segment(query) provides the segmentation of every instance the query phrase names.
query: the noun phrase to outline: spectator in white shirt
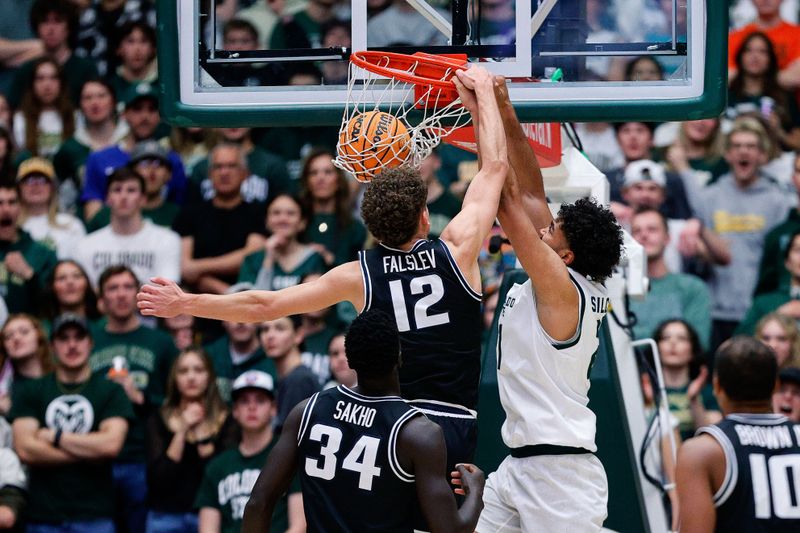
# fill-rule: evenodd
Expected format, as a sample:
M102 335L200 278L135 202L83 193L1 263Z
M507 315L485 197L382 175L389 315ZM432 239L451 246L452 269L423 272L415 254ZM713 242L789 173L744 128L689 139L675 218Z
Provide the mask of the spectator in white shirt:
M108 178L106 202L111 211L111 221L108 226L91 233L81 240L75 254L75 259L82 265L93 284L96 285L101 272L110 266L122 264L131 268L139 279L146 280L156 276L163 277L176 281L180 279L180 237L170 229L158 226L142 217L142 209L146 202L144 178L129 167L122 167L114 171Z
M55 251L59 259L71 258L78 242L86 233L81 221L72 215L57 212L58 206L58 199L54 168L48 159L34 157L23 161L20 165L17 175L22 210L20 220L23 229L29 233L34 240L40 241Z

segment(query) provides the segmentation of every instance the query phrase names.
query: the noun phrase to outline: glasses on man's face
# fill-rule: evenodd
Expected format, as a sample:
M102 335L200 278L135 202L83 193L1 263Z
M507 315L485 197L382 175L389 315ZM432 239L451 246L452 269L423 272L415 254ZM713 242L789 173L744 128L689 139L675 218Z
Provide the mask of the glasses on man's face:
M49 178L41 174L30 174L21 179L21 184L26 185L34 185L38 184L39 185L49 183Z

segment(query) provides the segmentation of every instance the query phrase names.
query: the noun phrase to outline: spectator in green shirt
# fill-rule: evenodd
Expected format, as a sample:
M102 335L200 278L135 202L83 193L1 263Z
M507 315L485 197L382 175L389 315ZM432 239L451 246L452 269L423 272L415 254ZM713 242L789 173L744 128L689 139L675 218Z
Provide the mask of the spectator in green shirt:
M300 202L309 219L303 239L318 251L329 268L356 259L367 238L367 231L363 224L352 216L352 201L350 184L344 172L333 165L334 154L323 147L311 151L304 163L300 177Z
M170 367L178 353L170 336L164 332L146 327L142 324L136 309L136 294L140 283L131 269L125 266L119 265L107 268L101 275L98 283L100 308L104 310L106 325L95 332L95 344L90 363L94 374L105 377L121 385L133 405L136 418L131 421L125 445L113 465L113 474L118 524L125 525L130 532L144 532L147 513L146 504L147 498L145 428L145 422L150 412L162 404L165 396L165 388Z
M233 384L233 416L241 428L241 438L237 447L227 450L215 458L208 464L194 504L199 510L199 530L205 533L238 533L241 529L243 513L253 487L266 460L276 441L271 425L275 409L274 379L269 374L256 370L250 370L240 375ZM306 531L300 487L296 482L277 505L269 533L298 532Z
M27 312L36 315L40 307L43 288L57 260L55 253L46 246L33 240L28 233L18 227L21 209L18 189L13 184L0 182L0 295L5 301L10 313Z
M88 531L100 533L113 533L114 495L112 483L112 463L122 448L127 433L128 421L134 417L130 403L121 387L103 376L92 373L89 363L92 340L86 321L80 316L66 314L58 317L53 324L51 339L56 365L55 372L27 383L16 390L10 418L12 422L16 452L29 469L29 498L25 513L28 531L34 533Z
M298 235L306 228L307 220L303 215L302 208L297 199L287 194L281 194L272 201L267 208L266 227L270 234L265 243L263 249L246 256L239 271L238 282L247 282L252 284L254 288L266 290L278 290L299 284L304 276L314 273L322 274L327 269L324 260L314 248L298 241Z
M647 274L650 281L649 291L643 299L630 301L630 307L638 319L633 329L636 339L647 338L661 322L668 319L681 318L692 324L696 330L703 346L708 347L711 329L711 297L708 289L702 280L693 275L670 272L665 261L665 250L670 240L666 218L654 208L646 208L633 215L631 229L634 239L643 246L647 259Z
M752 334L757 322L764 316L774 311L800 321L800 230L797 230L790 238L784 252L783 265L789 273L790 278L788 286L780 286L776 290L756 296L742 321L736 330L737 334Z

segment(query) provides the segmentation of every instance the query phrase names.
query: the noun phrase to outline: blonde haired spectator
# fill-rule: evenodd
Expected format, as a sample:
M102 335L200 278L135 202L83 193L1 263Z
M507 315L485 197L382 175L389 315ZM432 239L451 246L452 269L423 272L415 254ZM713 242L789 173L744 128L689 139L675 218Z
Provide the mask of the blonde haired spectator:
M800 367L800 330L795 319L777 312L773 312L764 316L758 323L755 330L755 337L771 348L775 353L779 368Z

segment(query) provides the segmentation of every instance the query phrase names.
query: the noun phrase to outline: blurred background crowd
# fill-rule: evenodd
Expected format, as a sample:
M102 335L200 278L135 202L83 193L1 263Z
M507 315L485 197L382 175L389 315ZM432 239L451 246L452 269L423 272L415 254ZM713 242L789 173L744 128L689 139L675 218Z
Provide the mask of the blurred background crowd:
M155 275L175 280L191 291L226 293L255 288L276 290L311 280L374 244L359 217L360 184L332 165L338 127L180 128L160 121L154 0L0 0L0 530L55 531L52 521L75 526L69 531L208 531L237 531L248 495L272 441L291 408L321 388L355 382L344 356L343 332L357 311L348 305L259 324L222 323L183 316L157 321L138 316L135 297L140 285ZM674 428L682 439L720 416L709 386L715 347L734 334L754 335L773 348L782 370L774 408L800 422L800 110L800 3L796 0L731 0L728 105L721 117L687 122L576 123L575 131L587 158L609 177L613 213L646 251L650 291L644 300L631 301L627 322L635 339L652 337L658 342ZM229 50L350 45L349 3L333 0L218 0L216 38ZM585 0L590 41L659 40L671 21L671 0L645 0L634 15L623 0ZM478 165L471 154L443 145L422 163L434 238L456 213ZM369 46L444 43L403 0L369 0ZM222 85L341 84L347 79L346 62L233 68L212 73ZM675 62L652 57L589 60L588 68L598 80L662 80L676 72ZM482 254L485 328L491 325L503 272L514 265L513 249L505 245ZM508 0L483 0L483 43L507 43L514 19ZM302 500L293 486L275 530L303 531ZM642 389L651 402L653 383L647 356L642 358Z

